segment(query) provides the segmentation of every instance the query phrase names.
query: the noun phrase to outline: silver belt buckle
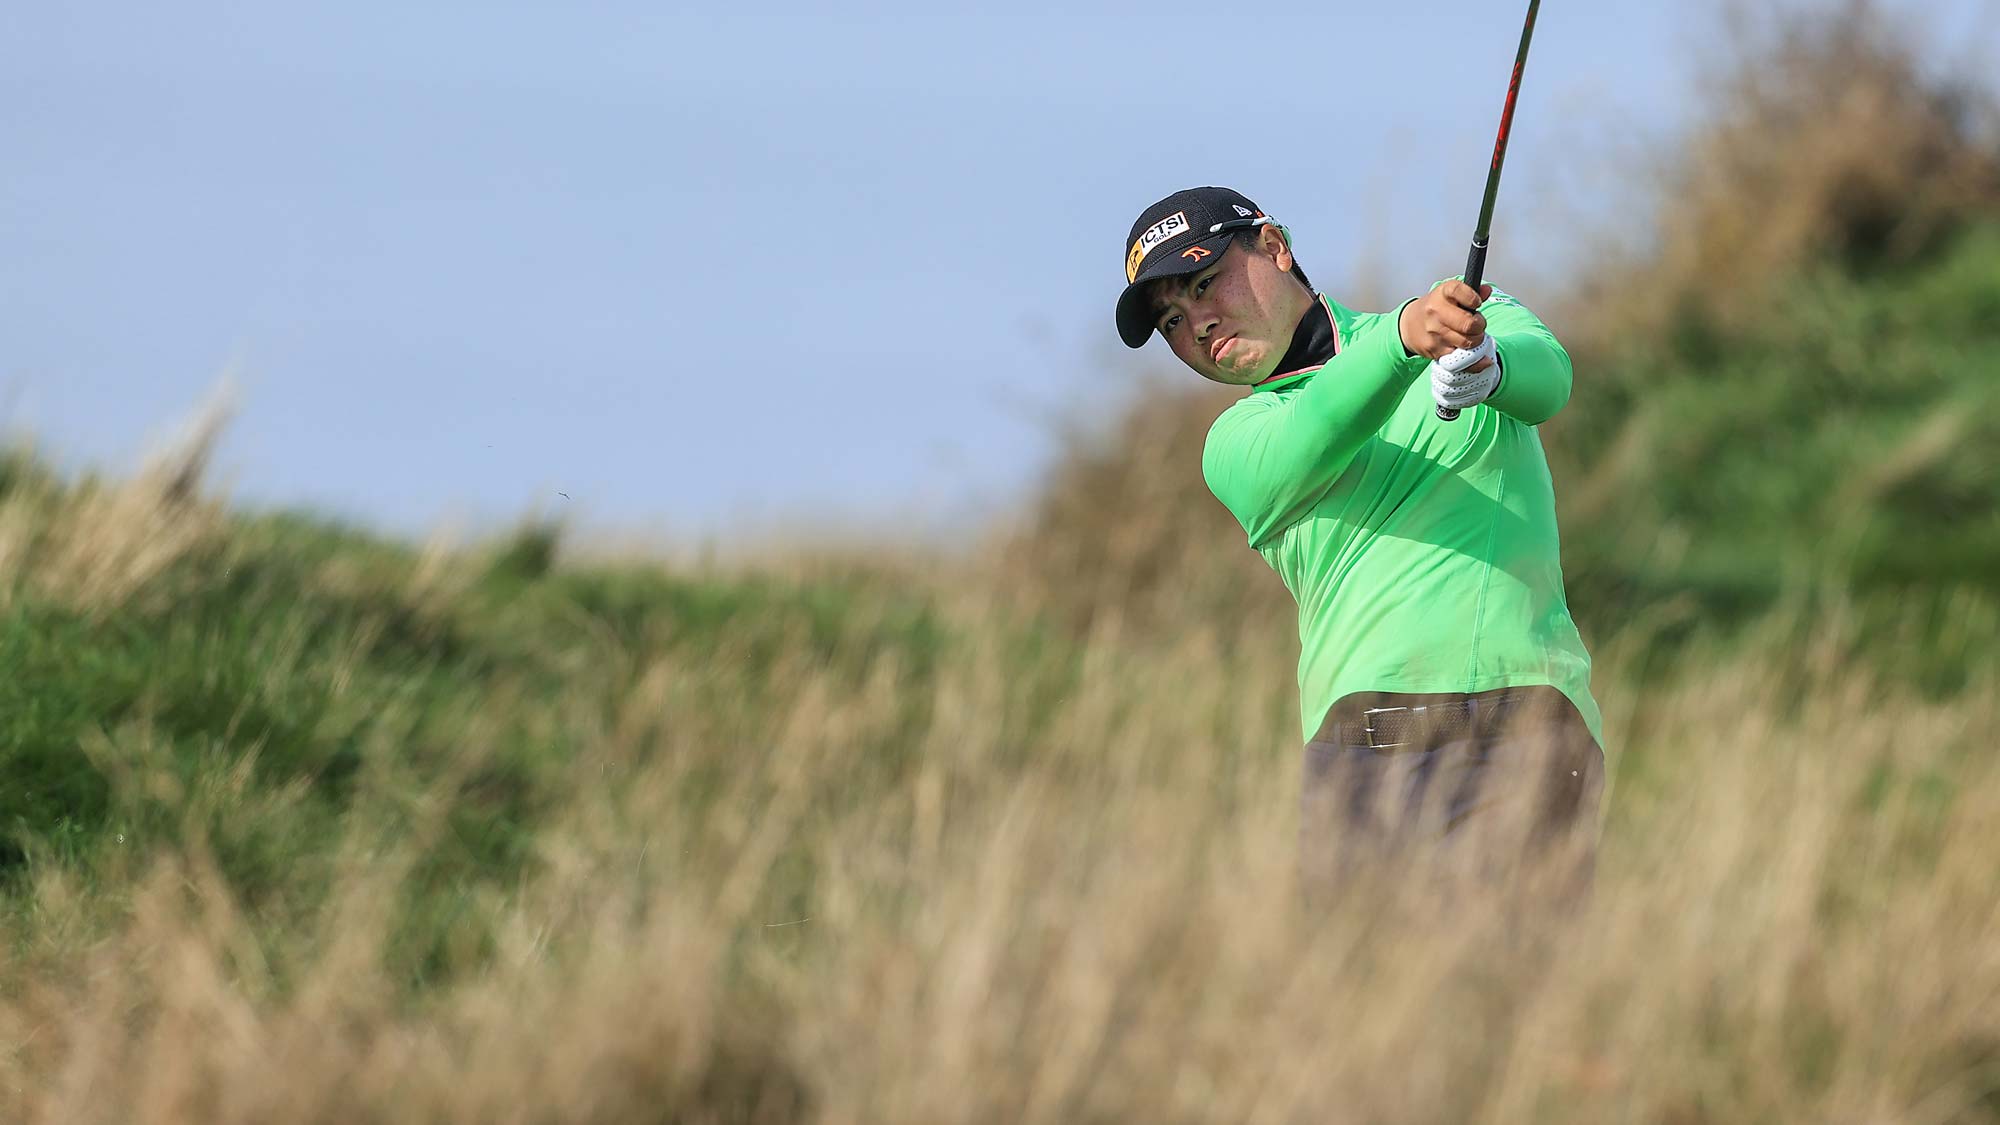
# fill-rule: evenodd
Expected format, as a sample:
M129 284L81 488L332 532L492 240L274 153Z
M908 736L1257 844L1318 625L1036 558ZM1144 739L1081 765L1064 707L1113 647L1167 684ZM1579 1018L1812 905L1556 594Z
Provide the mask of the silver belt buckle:
M1363 713L1364 723L1364 731L1369 749L1391 749L1408 745L1408 742L1377 742L1375 720L1378 715L1402 713L1409 714L1425 710L1424 706L1409 707L1370 708Z

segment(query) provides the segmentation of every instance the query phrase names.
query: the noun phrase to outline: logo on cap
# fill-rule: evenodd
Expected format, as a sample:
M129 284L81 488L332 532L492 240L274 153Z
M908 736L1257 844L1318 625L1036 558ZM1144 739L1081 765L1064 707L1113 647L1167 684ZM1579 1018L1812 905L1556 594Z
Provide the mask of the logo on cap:
M1128 255L1127 268L1128 285L1134 281L1144 258L1159 244L1177 235L1187 232L1191 229L1184 210L1162 219L1142 233L1134 243Z
M1211 255L1211 251L1198 245L1183 250L1180 256L1199 262L1206 257Z
M1232 204L1232 207L1240 217L1250 217L1254 214L1252 210L1239 204Z

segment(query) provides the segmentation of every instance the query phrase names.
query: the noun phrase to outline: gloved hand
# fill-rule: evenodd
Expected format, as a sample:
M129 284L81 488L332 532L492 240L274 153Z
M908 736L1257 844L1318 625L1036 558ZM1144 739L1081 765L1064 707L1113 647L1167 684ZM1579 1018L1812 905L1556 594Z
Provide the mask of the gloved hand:
M1502 372L1495 341L1491 335L1483 335L1477 347L1456 349L1434 360L1428 368L1434 400L1439 407L1463 410L1483 401L1492 394L1499 384Z

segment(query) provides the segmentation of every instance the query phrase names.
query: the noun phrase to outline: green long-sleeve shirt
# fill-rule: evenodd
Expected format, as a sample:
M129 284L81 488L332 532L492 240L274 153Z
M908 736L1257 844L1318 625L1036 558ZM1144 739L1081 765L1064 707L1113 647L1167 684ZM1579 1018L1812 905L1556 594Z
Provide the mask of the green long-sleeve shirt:
M1354 692L1475 692L1510 686L1551 685L1568 697L1601 743L1601 716L1589 689L1589 658L1564 600L1552 482L1536 429L1567 402L1571 381L1570 359L1549 330L1525 307L1498 290L1482 308L1502 364L1502 381L1494 396L1448 423L1436 418L1423 357L1406 354L1393 313L1358 313L1321 298L1335 329L1335 354L1323 364L1265 382L1215 420L1203 455L1204 478L1298 601L1301 646L1299 677L1303 731L1309 739L1337 700Z

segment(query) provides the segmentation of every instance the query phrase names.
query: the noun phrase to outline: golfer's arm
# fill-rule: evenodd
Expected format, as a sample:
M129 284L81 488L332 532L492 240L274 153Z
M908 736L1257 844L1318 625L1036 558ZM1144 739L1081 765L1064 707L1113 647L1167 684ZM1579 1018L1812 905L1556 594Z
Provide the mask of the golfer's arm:
M1331 359L1309 385L1285 401L1258 409L1226 411L1213 427L1204 450L1203 473L1214 495L1236 516L1254 546L1291 525L1339 478L1361 448L1391 416L1413 380L1427 369L1426 358L1406 356L1393 321Z
M1550 330L1524 306L1510 296L1496 289L1490 299L1481 306L1489 334L1494 336L1501 362L1502 382L1486 404L1528 425L1537 425L1552 418L1568 402L1572 383L1572 364L1566 352Z

